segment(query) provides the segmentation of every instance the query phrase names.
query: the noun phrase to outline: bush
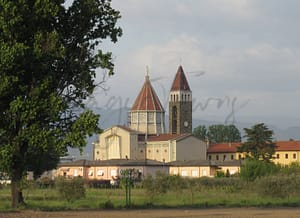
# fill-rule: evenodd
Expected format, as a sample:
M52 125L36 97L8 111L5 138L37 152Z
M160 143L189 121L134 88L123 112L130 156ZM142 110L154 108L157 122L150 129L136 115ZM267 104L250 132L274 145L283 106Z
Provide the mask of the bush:
M53 188L54 186L54 180L53 180L48 177L43 177L37 180L37 184L39 187L40 188Z
M87 186L87 187L92 188L111 188L110 180L86 180L85 183Z
M82 178L81 177L77 177L72 179L67 179L64 177L60 177L56 180L55 184L59 195L62 199L66 199L68 202L72 202L78 199L84 198L85 197L85 193L84 182Z
M109 209L113 209L114 207L114 205L112 201L111 200L107 200L106 202L100 204L100 208Z
M261 178L258 180L256 182L257 189L260 195L273 197L286 198L290 197L292 195L296 195L300 193L300 176L298 175L292 175L286 176L282 175L279 175L275 176L268 176Z
M202 177L204 178L199 178L197 182L199 184L200 188L201 189L205 190L206 189L214 189L228 191L233 192L238 191L244 188L245 186L244 181L237 177L228 177L230 178L224 177L218 178L214 178Z
M216 170L215 177L217 178L221 178L225 177L225 173L223 171L219 170L217 172Z
M253 181L257 178L264 177L262 176L273 175L280 171L280 166L273 163L268 163L258 160L250 159L249 158L241 168L241 172L240 174L241 178L247 181Z

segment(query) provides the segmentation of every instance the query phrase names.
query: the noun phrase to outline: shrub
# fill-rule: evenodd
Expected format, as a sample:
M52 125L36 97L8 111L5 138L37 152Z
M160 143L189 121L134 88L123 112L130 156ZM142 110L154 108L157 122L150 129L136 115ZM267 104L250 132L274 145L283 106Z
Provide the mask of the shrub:
M111 187L110 180L86 180L85 183L88 186L86 187L93 188L109 188Z
M84 198L85 197L85 193L84 182L82 178L81 177L77 177L72 179L68 179L64 177L60 177L56 180L55 184L59 195L62 199L66 199L68 202L72 202L78 199Z
M109 209L113 209L114 207L114 205L112 201L110 200L109 200L105 201L105 202L100 204L100 208Z
M269 175L273 175L280 171L280 166L276 165L273 163L268 163L258 160L253 159L249 159L247 160L246 160L244 165L242 165L240 175L242 179L249 181L253 181L257 178Z
M258 179L256 182L257 189L260 195L265 196L275 197L284 198L289 197L292 195L296 195L300 193L300 176L298 175L292 175L286 176L282 175L279 175L275 176L268 176Z
M37 184L39 187L40 188L53 188L54 186L54 180L53 180L48 177L43 177L37 180Z
M216 179L217 178L221 178L225 177L225 173L223 171L219 170L217 170L215 174Z

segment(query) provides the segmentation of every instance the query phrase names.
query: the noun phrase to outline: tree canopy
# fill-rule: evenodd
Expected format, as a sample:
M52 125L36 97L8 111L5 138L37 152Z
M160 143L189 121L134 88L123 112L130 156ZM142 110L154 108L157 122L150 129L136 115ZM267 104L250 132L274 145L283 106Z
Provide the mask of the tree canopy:
M66 8L64 0L6 0L0 2L0 139L0 170L10 176L12 183L12 206L15 207L23 201L20 189L18 185L23 176L29 171L33 171L36 177L46 170L54 168L59 160L59 157L65 155L68 147L83 149L86 144L86 136L99 131L98 122L99 116L85 108L84 100L90 97L97 85L95 81L97 68L101 68L111 75L114 67L111 52L104 53L100 48L101 41L109 37L112 42L116 42L123 32L117 25L117 21L120 17L120 12L111 8L110 0L74 0L70 6Z
M240 132L235 125L227 125L219 124L217 125L212 125L208 127L208 130L205 125L200 125L194 129L193 134L197 137L204 141L208 140L209 142L213 144L217 143L232 142L240 142L241 140L241 136Z
M276 144L273 140L273 131L268 128L264 123L260 123L255 125L250 128L244 128L246 141L242 143L240 147L238 148L238 152L244 152L248 155L247 156L256 160L261 160L266 162L270 162L274 153L275 153Z

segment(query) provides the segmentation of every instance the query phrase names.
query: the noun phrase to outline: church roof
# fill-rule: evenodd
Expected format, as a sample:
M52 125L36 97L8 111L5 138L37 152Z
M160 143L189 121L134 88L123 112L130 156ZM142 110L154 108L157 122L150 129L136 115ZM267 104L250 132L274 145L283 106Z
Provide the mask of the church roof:
M187 80L182 67L181 64L178 68L176 75L171 88L171 91L191 91Z
M139 110L144 111L164 111L164 110L160 101L157 95L150 82L149 77L150 76L146 75L144 84L133 105L131 109L131 111Z

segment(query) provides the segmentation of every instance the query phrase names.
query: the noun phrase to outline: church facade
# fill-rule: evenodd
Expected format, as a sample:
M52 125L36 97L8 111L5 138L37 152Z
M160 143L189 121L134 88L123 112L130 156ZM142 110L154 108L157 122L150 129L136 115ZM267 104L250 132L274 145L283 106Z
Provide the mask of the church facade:
M164 162L198 160L206 160L206 153L207 147L206 143L193 136L192 135L192 92L182 67L183 66L179 66L171 87L169 95L169 133L165 129L165 111L150 81L148 73L145 78L145 81L130 111L130 121L127 126L113 126L105 130L99 137L99 141L94 144L94 160L126 159L143 160L149 159Z

